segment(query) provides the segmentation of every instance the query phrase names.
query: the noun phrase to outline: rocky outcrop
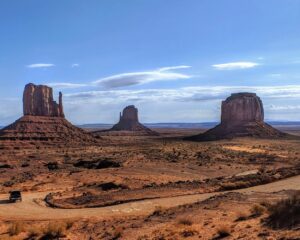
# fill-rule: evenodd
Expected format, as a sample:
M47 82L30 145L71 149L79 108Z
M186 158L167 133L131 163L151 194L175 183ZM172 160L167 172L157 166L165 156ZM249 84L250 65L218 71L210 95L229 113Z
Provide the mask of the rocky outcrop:
M129 131L138 131L144 127L143 125L139 123L138 116L138 109L133 105L131 105L124 108L123 113L120 113L120 115L119 122L115 125L113 126L111 130L116 130L116 131L120 130Z
M35 116L59 117L64 117L63 107L62 100L62 94L60 91L59 96L59 101L58 105L57 103L53 98L53 91L50 87L42 85L35 85L31 83L25 86L25 88L23 96L23 111L24 115Z
M224 101L222 103L221 124L242 124L246 122L264 122L264 114L263 105L261 99L254 93L237 93L232 95Z
M263 105L261 99L254 93L235 93L222 102L221 113L221 123L215 127L202 134L186 138L187 140L204 141L208 141L224 139L229 139L239 137L249 137L272 138L277 138L286 137L290 135L283 133L264 122L264 114Z
M158 135L158 133L148 128L139 122L138 115L138 110L134 105L130 105L130 106L125 107L123 111L120 115L119 122L112 127L111 129L103 131L97 131L93 133L96 134L110 133L113 135L115 134L111 133L115 131L122 132L123 135L126 131L128 135Z
M59 94L59 103L57 104L53 99L53 93L52 88L40 85L29 84L25 86L23 98L24 116L19 119L10 125L0 130L0 140L11 141L22 141L33 141L46 142L49 144L59 143L64 145L72 143L81 144L96 142L95 138L89 133L73 125L64 118L62 99L62 93Z

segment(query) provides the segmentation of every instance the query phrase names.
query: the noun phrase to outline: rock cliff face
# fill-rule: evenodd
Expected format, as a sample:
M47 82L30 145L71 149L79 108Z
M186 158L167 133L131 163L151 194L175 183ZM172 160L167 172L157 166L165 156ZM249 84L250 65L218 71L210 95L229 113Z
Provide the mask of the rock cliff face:
M131 131L135 131L140 129L141 125L138 120L138 109L133 105L131 105L124 108L123 113L120 113L120 118L118 124L114 125L112 129L113 130L120 130Z
M62 101L62 93L59 93L59 104L57 104L57 102L53 100L53 91L51 87L40 85L35 85L31 83L25 86L25 88L23 96L23 111L24 115L36 116L59 117L64 117Z
M264 121L264 114L263 105L261 99L254 93L235 93L222 102L221 113L221 123L215 127L202 134L186 138L187 140L202 141L208 141L224 139L229 139L239 137L249 137L272 138L277 138L286 137L290 135L283 133L267 124Z
M254 93L237 93L233 94L224 101L222 103L221 124L242 124L246 122L264 122L264 114L263 105L261 99Z

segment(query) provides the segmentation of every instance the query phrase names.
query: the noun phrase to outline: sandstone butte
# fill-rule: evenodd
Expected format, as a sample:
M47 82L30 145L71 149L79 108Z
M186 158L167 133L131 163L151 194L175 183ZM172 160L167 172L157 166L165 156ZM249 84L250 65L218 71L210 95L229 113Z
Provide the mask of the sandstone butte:
M112 127L111 129L102 131L98 131L94 132L95 134L103 132L121 132L126 135L126 132L130 134L131 135L158 135L158 133L148 128L139 122L138 113L138 109L133 105L129 105L123 109L123 111L120 115L119 122Z
M201 134L186 138L187 140L204 141L208 141L224 139L229 139L239 137L249 137L272 138L277 138L288 137L289 135L282 132L274 128L268 124L264 122L264 113L263 104L260 98L254 93L235 93L222 102L221 111L221 123L215 127Z
M70 142L78 142L82 143L87 142L94 142L95 140L93 136L87 132L74 126L68 121L65 118L62 99L62 93L59 93L59 104L53 98L53 91L50 87L42 85L35 85L31 83L25 86L23 97L23 116L12 124L4 128L0 132L0 140L21 141L45 141L50 143L57 142L67 143Z

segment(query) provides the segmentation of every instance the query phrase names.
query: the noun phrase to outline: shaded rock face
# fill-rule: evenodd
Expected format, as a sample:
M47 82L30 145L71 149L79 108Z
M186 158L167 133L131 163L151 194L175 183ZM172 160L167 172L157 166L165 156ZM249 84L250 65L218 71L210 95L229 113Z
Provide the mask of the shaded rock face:
M131 135L158 135L158 133L148 128L139 122L138 115L138 110L134 105L130 105L130 106L125 107L122 113L120 113L120 118L118 123L114 125L111 129L102 131L98 131L94 132L94 135L97 136L97 134L112 134L117 132L115 131L119 131L119 133Z
M230 139L238 137L248 137L271 138L279 138L291 136L290 135L283 133L269 125L264 122L264 114L263 105L261 99L254 93L235 93L222 102L221 119L221 123L215 127L201 134L193 136L186 138L186 140L201 141L210 141L224 139Z
M130 105L125 108L124 107L123 114L120 113L120 118L119 122L124 123L136 123L140 122L138 120L138 110L134 105Z
M138 131L145 127L141 124L139 123L138 118L138 110L134 105L130 105L130 106L125 107L122 114L120 112L120 118L118 123L112 127L112 130L116 130L133 131Z
M222 103L221 124L243 124L247 122L264 122L264 114L263 105L261 99L254 93L237 93L232 95L224 101Z
M36 116L59 117L64 117L63 107L62 102L62 94L60 91L59 96L59 101L58 105L57 102L53 100L53 91L51 87L40 85L35 85L31 83L25 86L23 97L23 111L24 115Z

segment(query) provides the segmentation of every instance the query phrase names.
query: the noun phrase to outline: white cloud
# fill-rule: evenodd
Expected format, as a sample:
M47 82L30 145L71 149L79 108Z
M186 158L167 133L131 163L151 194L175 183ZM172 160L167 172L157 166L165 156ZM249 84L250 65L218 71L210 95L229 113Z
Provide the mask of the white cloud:
M25 66L28 68L46 68L53 67L56 65L49 63L34 63L36 64L32 64Z
M75 63L70 66L73 68L75 68L81 66L77 63Z
M64 87L64 89L69 88L79 88L88 86L87 84L83 84L67 83L61 83L57 82L59 83L47 83L46 85L50 86L50 87L63 89Z
M191 68L191 66L184 65L180 65L178 66L164 67L159 69L159 71L166 71L180 69L184 69Z
M184 79L188 79L192 77L193 76L172 71L173 70L188 68L190 68L190 66L186 66L182 65L184 66L178 66L166 67L151 71L137 72L124 73L111 76L103 78L93 82L93 84L97 86L97 85L106 87L107 88L115 88L134 85L147 83L157 81L175 80Z
M242 62L231 62L229 63L215 64L211 66L215 68L218 70L228 70L245 69L252 68L257 66L260 64L253 62L246 62L240 61Z
M275 111L282 111L282 110L284 111L289 110L293 111L296 110L300 110L300 105L275 105L271 104L273 105L269 105L266 107L268 110Z
M138 102L136 101L163 102L167 101L176 102L215 101L219 101L229 97L231 93L244 92L252 92L257 93L257 95L263 98L283 99L292 98L300 98L300 85L286 85L277 87L269 86L211 86L201 87L197 86L191 87L186 87L175 89L154 89L132 90L120 90L98 91L91 91L68 94L64 95L72 100L76 99L80 101L103 101L109 103L116 102L133 101Z
M183 87L175 89L143 89L139 90L131 89L117 89L89 91L65 94L64 101L67 112L74 121L81 122L117 122L118 114L126 105L133 104L139 108L140 114L143 121L154 122L174 122L178 121L185 122L218 121L220 116L220 109L221 101L229 97L231 93L244 92L255 92L262 99L265 106L266 119L271 120L300 120L300 113L298 109L300 98L300 85L284 85L280 86L203 86ZM289 106L281 106L282 101ZM275 105L272 110L271 104Z

